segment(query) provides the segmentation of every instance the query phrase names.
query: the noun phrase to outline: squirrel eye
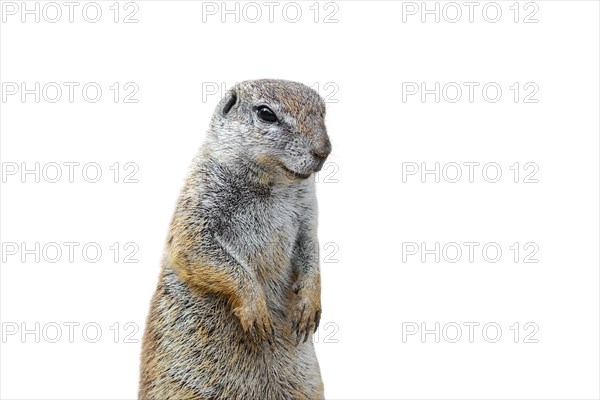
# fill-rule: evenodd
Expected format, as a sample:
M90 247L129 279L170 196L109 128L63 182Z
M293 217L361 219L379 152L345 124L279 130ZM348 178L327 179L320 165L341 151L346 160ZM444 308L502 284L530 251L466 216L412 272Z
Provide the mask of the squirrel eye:
M273 111L269 108L266 106L260 106L257 110L257 114L259 119L266 122L273 123L278 121L277 117Z

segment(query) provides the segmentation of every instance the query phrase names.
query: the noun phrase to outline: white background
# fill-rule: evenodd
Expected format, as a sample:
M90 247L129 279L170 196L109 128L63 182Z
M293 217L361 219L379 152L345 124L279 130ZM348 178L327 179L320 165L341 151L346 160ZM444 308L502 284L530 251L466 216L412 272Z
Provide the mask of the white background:
M266 4L258 2L263 18L252 24L256 11L238 3L239 14L221 16L223 4L188 1L120 3L117 24L112 1L98 3L103 15L95 24L83 19L81 1L69 23L68 8L59 2L63 17L56 23L45 21L41 3L39 24L32 13L21 22L22 3L3 2L0 49L2 190L1 195L1 316L2 324L0 396L5 399L136 399L141 337L172 212L188 166L202 140L220 93L210 94L207 89L255 78L284 78L316 86L328 100L327 123L334 150L319 180L320 236L324 261L322 265L324 313L316 346L328 399L456 398L586 399L599 398L599 160L599 3L592 1L499 2L486 7L479 2L469 23L469 8L459 1L462 18L453 24L456 8L439 2L439 23L431 13L421 22L422 3L341 1L327 4L298 3L303 15L294 24L295 8L279 3L270 22ZM452 264L454 246L435 263L435 254L407 254L411 242L431 249L451 243L462 245L462 259ZM7 95L15 86L56 83L64 88L61 99L51 104L55 92L25 95ZM411 82L433 89L440 82L440 99L406 94ZM81 87L93 81L104 90L95 104L82 98ZM440 183L433 174L402 176L409 164L432 169L440 163ZM102 247L102 257L95 263L84 260L81 248L88 243ZM497 103L483 97L481 88L491 81L503 90ZM493 264L481 255L485 243L502 248L501 259ZM94 170L82 177L82 165L98 162L103 176L93 184ZM433 330L439 322L439 344L434 333L406 335L411 326ZM481 170L486 163L497 163L503 176L494 184L495 169ZM62 245L62 259L51 263L53 244ZM71 263L64 242L79 242ZM471 263L464 242L479 242ZM70 183L65 162L80 163ZM136 103L124 103L124 97L137 84ZM465 162L479 163L471 184ZM35 174L21 175L22 167L33 169L39 163L39 184ZM78 82L71 104L65 82ZM125 175L137 167L136 183L124 183ZM462 167L462 179L452 184L456 163ZM117 81L121 89L116 104L110 87ZM477 82L471 103L465 82ZM56 172L55 163L62 165L62 179L51 184ZM137 245L136 264L123 261ZM461 100L452 101L456 84L463 88ZM33 249L39 245L39 262L22 248ZM124 17L134 11L138 23L123 23ZM467 324L477 322L471 344ZM69 340L68 322L79 323ZM502 328L502 336L492 344L496 327ZM537 249L533 263L524 262L527 255ZM114 166L117 161L121 172L115 184ZM462 335L455 344L456 325L462 328ZM518 183L511 166L519 162ZM533 169L535 183L523 181ZM493 21L497 7L503 11L498 22ZM115 263L114 242L121 248ZM515 263L514 242L521 248ZM95 327L103 329L97 343ZM50 20L56 9L46 8ZM521 89L515 103L515 85Z

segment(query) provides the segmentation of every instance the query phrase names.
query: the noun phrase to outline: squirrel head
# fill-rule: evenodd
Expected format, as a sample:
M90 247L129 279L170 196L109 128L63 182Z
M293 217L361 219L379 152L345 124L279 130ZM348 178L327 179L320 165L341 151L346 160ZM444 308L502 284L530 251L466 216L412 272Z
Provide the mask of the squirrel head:
M320 170L331 151L331 146L324 121L326 109L324 101L317 92L304 84L282 80L266 80L241 81L225 93L213 115L208 138L211 149L217 157L249 161L268 174L275 178L281 177L288 180L305 180L313 173Z

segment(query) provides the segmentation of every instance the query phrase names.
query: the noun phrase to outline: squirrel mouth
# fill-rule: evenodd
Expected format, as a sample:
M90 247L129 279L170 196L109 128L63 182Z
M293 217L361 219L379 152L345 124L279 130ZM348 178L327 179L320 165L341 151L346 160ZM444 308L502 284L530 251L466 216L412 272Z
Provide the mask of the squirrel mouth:
M305 174L297 172L294 171L288 168L282 163L281 162L281 166L284 171L285 171L287 176L293 179L295 179L304 180L309 178L311 174Z

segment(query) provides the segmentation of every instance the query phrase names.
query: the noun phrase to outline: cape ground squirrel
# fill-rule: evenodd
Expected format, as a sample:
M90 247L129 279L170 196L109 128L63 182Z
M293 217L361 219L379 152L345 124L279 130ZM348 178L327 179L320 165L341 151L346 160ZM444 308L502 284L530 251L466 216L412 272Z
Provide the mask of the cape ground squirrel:
M323 399L323 385L311 338L318 325L321 313L319 258L317 236L317 207L314 179L310 179L312 173L320 170L332 148L325 128L325 103L316 92L303 84L280 80L255 80L236 84L221 100L212 118L206 140L195 158L178 202L169 233L158 286L153 298L143 341L139 398L156 400L205 399Z

